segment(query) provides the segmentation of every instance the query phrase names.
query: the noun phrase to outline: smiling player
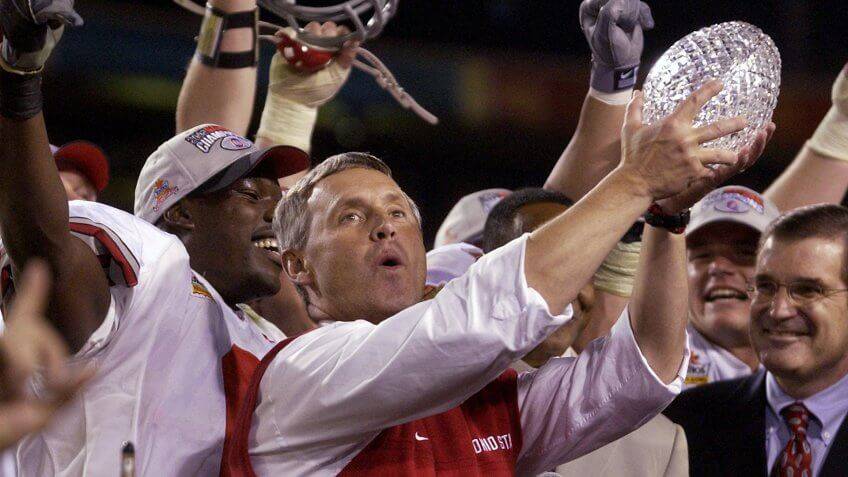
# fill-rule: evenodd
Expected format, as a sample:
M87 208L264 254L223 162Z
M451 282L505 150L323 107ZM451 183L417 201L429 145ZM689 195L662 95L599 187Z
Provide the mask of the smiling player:
M757 244L761 234L772 220L778 217L779 212L772 202L753 190L739 186L726 186L713 191L692 208L692 219L686 231L686 236L690 306L690 324L688 328L692 353L686 380L686 387L745 376L758 368L759 362L748 338L748 328L750 305L747 289L753 277Z
M18 448L17 460L22 475L108 475L118 470L121 442L133 441L136 451L136 467L140 475L217 475L224 442L245 376L272 344L252 323L233 312L233 305L278 291L281 261L274 251L270 226L274 206L281 196L277 180L309 166L305 152L284 145L261 150L248 140L218 125L199 125L167 141L146 160L135 193L135 216L104 205L85 201L67 201L49 146L41 110L40 70L62 30L53 26L82 21L65 2L32 4L2 0L0 7L4 38L0 79L0 161L11 173L0 176L0 228L3 240L2 285L5 299L12 294L15 273L34 257L47 261L54 275L47 315L78 360L95 364L98 373L87 389L44 431L27 437Z

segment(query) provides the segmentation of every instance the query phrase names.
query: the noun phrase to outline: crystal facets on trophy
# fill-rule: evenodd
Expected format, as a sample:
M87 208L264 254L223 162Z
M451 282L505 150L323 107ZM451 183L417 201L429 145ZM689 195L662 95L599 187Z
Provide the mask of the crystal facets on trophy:
M758 28L745 22L734 21L718 24L695 31L676 42L662 55L649 72L643 86L644 98L643 118L645 123L651 124L663 118L675 110L679 103L711 78L723 81L724 89L704 106L696 118L695 124L699 126L723 118L744 116L749 124L744 130L704 144L704 146L738 150L751 143L756 131L769 123L779 95L781 62L779 53L772 39Z

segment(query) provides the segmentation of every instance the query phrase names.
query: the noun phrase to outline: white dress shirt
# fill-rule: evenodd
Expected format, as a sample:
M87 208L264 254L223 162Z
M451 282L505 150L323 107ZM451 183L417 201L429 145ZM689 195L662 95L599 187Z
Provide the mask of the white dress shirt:
M439 247L427 253L426 257L427 267L426 284L434 286L442 285L462 275L483 255L483 251L473 245L461 242L451 244Z
M812 415L809 421L807 435L812 451L812 465L813 475L818 475L838 431L848 411L848 375L844 376L838 381L824 390L805 399L798 400L786 394L771 373L766 374L766 394L768 405L766 412L766 445L768 468L772 469L776 460L782 452L791 436L790 431L779 411L797 401L802 402Z
M689 345L691 349L691 354L684 384L684 389L690 388L722 380L728 380L747 376L753 373L750 367L729 351L711 342L704 336L690 323L687 327L689 338Z
M258 475L336 475L385 428L450 410L475 394L572 317L570 306L563 315L551 315L542 296L527 285L524 270L526 235L482 257L464 275L449 282L434 299L413 306L376 325L365 321L339 322L318 329L294 340L273 360L263 378L249 442L252 465ZM518 379L518 400L523 443L516 470L519 475L534 475L591 451L634 430L659 413L680 392L689 354L688 346L682 357L678 378L667 386L657 377L638 348L630 324L629 314L625 312L606 337L593 341L578 358L554 358L536 371L521 374Z

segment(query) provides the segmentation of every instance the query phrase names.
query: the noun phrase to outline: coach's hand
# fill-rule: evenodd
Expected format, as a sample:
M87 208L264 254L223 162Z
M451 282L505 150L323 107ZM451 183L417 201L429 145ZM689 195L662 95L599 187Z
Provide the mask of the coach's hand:
M766 127L758 131L751 145L743 147L737 155L738 159L734 165L723 165L717 166L711 170L711 174L692 183L687 189L680 193L662 200L658 202L662 210L671 214L675 214L691 207L712 190L720 186L729 179L753 166L759 158L770 140L776 127L774 123L769 123Z
M740 117L724 119L699 127L693 126L693 120L704 105L723 88L719 81L709 81L683 101L673 113L652 125L644 125L642 116L643 100L642 93L637 91L628 106L622 132L622 162L620 167L641 186L640 192L656 201L682 192L695 182L715 176L715 171L709 165L735 166L741 158L733 151L714 148L702 148L701 144L741 130L746 126L746 120Z
M5 334L0 339L0 449L10 446L25 435L40 429L47 423L51 415L63 404L73 397L92 373L89 368L75 369L67 367L67 346L43 316L45 304L50 286L48 272L44 263L33 263L27 267L19 284L17 295L7 319ZM44 385L36 397L26 390L26 385L35 373L41 373Z
M82 19L73 9L74 0L0 0L0 29L4 36L0 52L4 69L21 74L29 74L39 72L62 35L65 25L79 26L83 23Z
M592 51L591 87L606 94L633 88L637 78L639 65L644 43L643 31L653 28L654 22L648 5L638 0L584 0L580 6L579 15L581 27Z

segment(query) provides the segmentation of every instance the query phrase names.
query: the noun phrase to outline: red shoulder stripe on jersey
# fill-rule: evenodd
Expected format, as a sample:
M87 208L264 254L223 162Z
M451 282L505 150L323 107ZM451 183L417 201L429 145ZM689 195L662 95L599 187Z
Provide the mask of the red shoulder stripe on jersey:
M117 234L106 226L80 217L70 217L70 228L73 233L93 238L97 241L98 245L102 246L120 270L122 281L127 287L132 287L138 284L138 273L140 266L138 260ZM117 277L113 277L111 273L107 273L112 281L118 282ZM93 250L98 254L98 250Z
M261 380L268 367L278 353L295 339L305 333L302 333L288 338L274 346L263 358L255 369L246 394L237 415L236 426L229 442L225 442L223 453L223 461L221 467L221 477L256 477L251 464L249 454L249 445L248 441L254 412L257 402Z

